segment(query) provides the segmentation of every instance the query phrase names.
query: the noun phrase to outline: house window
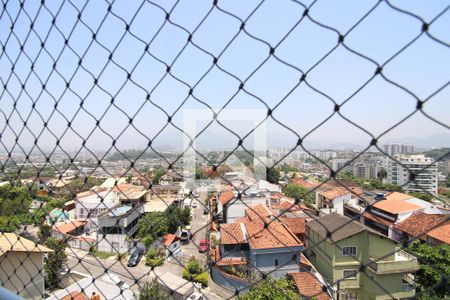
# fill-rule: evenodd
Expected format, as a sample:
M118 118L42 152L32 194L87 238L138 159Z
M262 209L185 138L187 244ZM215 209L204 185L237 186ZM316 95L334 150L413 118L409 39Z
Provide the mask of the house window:
M346 246L342 248L343 257L344 256L356 256L357 254L357 247L355 246Z
M356 279L357 277L357 272L359 271L355 270L343 270L343 278L346 279Z
M278 267L279 263L278 259L275 259L275 267Z

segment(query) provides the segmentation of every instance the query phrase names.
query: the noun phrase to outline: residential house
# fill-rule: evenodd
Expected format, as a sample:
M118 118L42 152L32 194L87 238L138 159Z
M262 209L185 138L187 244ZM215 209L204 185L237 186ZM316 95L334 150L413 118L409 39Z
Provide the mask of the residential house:
M378 201L372 205L367 207L361 217L361 222L365 225L387 236L392 239L395 239L393 231L393 226L396 224L401 222L411 216L414 212L421 211L430 214L440 213L443 211L433 204L404 193L396 192L391 192L393 193L385 194L383 200Z
M77 194L76 201L76 219L87 219L88 221L87 228L93 230L98 229L97 216L101 213L109 210L115 205L119 204L119 195L110 188L99 188L97 189Z
M163 236L161 240L158 239L155 243L155 248L163 247L165 254L166 258L173 256L175 256L179 254L181 250L181 243L180 239L177 235L173 234L165 234L167 235Z
M352 193L348 189L341 187L332 187L325 190L320 191L316 192L316 207L319 211L321 215L327 214L332 212L336 212L341 215L344 215L344 203L350 201L352 198Z
M121 204L143 205L149 201L150 201L150 190L149 190L142 186L138 186L131 184L119 184L111 188L113 192L117 193Z
M26 299L39 299L43 298L45 293L44 258L47 253L53 252L53 250L12 233L0 233L0 285Z
M297 237L285 224L274 218L274 212L270 210L267 206L261 204L245 209L245 217L238 219L233 223L220 225L220 245L215 255L216 263L219 266L223 266L239 264L246 265L242 268L249 276L252 272L257 275L261 272L269 273L275 277L280 277L284 276L289 272L295 272L299 270L300 254L304 248L303 244Z
M127 252L134 247L133 237L137 230L137 224L140 217L144 212L144 206L138 202L134 204L118 204L97 215L98 229L96 238L97 240L97 251L124 253Z
M83 250L88 251L94 246L96 241L95 236L93 238L92 234L84 230L87 223L87 220L78 220L67 220L63 223L55 224L52 228L51 235L55 238L66 241L67 245L68 245L72 248L82 249Z
M333 297L339 297L343 299L390 299L409 298L415 296L414 278L412 274L419 269L417 258L396 247L396 243L377 232L358 222L336 213L332 213L306 223L305 242L307 256L317 270L329 284L333 286Z
M445 215L441 214L427 214L423 212L419 211L413 213L413 214L401 222L398 223L393 226L393 236L394 240L401 242L407 243L414 239L418 239L423 242L427 242L428 238L428 234L439 227L444 226L447 220ZM450 236L450 230L447 235ZM435 233L439 231L434 231Z
M435 245L446 244L450 245L450 222L447 217L447 222L441 225L434 228L427 232L427 244L431 245Z
M269 200L264 194L251 192L252 193L243 193L239 195L230 190L228 190L219 194L217 205L217 212L223 214L223 219L225 223L233 223L236 219L244 217L247 208L262 204L263 205L268 205Z

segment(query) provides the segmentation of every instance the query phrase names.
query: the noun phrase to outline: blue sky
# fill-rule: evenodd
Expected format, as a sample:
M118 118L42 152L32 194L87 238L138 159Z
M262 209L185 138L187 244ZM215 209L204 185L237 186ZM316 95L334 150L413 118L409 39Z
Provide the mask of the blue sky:
M433 40L424 34L409 47L382 68L384 77L405 88L408 92L377 76L357 94L351 97L375 72L377 65L351 52L342 45L337 45L338 32L345 36L345 46L383 65L399 50L420 34L422 26L421 20L392 9L386 2L370 1L316 1L309 9L309 17L333 30L320 26L307 18L302 18L305 6L310 6L312 1L218 1L218 7L213 7L212 1L114 1L109 14L107 1L46 1L44 8L36 1L26 2L22 11L17 1L9 2L0 17L0 40L5 49L0 55L0 100L2 141L9 152L14 144L15 135L20 133L18 143L27 149L42 131L44 122L49 124L39 138L39 147L48 150L54 147L57 137L65 150L78 150L83 139L87 139L86 146L91 149L105 149L111 145L112 139L122 133L116 144L120 149L146 147L148 140L145 136L153 137L167 122L167 114L172 115L181 104L186 108L205 108L204 102L213 108L221 108L234 96L227 108L272 108L283 101L273 112L273 117L303 137L333 113L334 103L345 103L340 110L343 115L375 135L380 134L414 111L417 98L425 100L450 80L450 48ZM404 1L390 1L390 3L429 22L445 11L430 27L428 32L448 45L450 41L450 13L448 1ZM319 145L342 143L361 145L370 143L371 137L336 115L307 137L306 141ZM383 140L397 140L441 134L450 137L449 130L418 113L385 136ZM450 87L446 87L424 105L424 111L449 127ZM297 137L271 119L267 124L269 145L295 145ZM201 139L205 145L231 146L238 140L220 126L212 126ZM182 134L170 124L155 141L153 145L181 144ZM225 124L242 136L251 127L238 121ZM183 127L183 109L174 114L172 121L176 126ZM307 84L299 82L300 70L307 73ZM372 8L371 14L354 28L355 24ZM239 91L240 81L245 81L245 91ZM128 126L129 117L133 117L134 128ZM242 20L246 20L245 31L240 30ZM335 50L317 65L323 57L336 46ZM187 42L188 32L192 33L192 43ZM270 47L275 48L275 57L269 54ZM218 58L218 67L213 65L213 56ZM11 61L16 63L11 77ZM100 118L100 128L92 131ZM172 65L169 75L166 71L166 65ZM71 129L67 130L67 120L71 120ZM170 23L166 19L166 11L170 13ZM30 19L35 20L30 33ZM36 61L30 75L31 61ZM129 31L125 31L125 23L130 24ZM96 40L92 40L92 31L96 32ZM22 130L26 118L28 129ZM196 99L189 95L190 86ZM45 40L45 51L39 46ZM85 109L79 111L81 100ZM115 106L109 106L113 96ZM56 100L58 111L53 113ZM51 22L56 14L55 27ZM127 73L131 73L131 80L127 80ZM47 82L43 93L42 82ZM146 99L148 93L153 104ZM96 86L93 77L99 78ZM107 63L112 51L112 61ZM10 31L13 19L15 27ZM68 80L70 89L65 88Z

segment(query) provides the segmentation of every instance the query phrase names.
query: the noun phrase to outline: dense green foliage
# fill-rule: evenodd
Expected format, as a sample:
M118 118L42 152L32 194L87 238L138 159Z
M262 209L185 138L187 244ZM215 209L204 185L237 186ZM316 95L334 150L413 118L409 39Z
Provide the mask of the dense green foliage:
M154 242L156 238L161 237L168 232L169 224L166 212L150 212L142 217L138 222L137 226L137 236L141 238L146 246L147 248Z
M284 163L280 168L279 166L278 170L286 173L291 172L298 172L298 169L286 163Z
M208 272L204 270L204 269L197 260L193 259L186 265L186 266L182 273L182 277L187 280L190 281L196 282L201 283L203 288L208 286Z
M369 190L373 190L375 189L389 191L395 191L402 192L402 188L400 186L383 182L377 179L368 179L355 176L348 172L343 172L345 173L339 173L340 180L341 179L345 179L350 180L357 184L359 186Z
M18 186L12 186L8 184L0 187L0 231L7 232L12 232L18 229L20 225L30 224L32 220L32 216L29 214L29 210L32 200L29 191L26 187Z
M238 298L244 300L300 300L301 298L299 294L295 292L295 287L294 283L290 280L284 279L285 278L276 280L269 277L268 279L260 281L258 284L252 286L248 292Z
M315 193L310 191L306 188L300 185L293 183L291 183L284 187L283 186L282 192L287 196L296 199L300 199L304 200L304 203L309 206L313 205L315 202Z
M267 168L266 171L266 180L271 183L275 184L279 184L278 183L280 179L280 174L279 170L273 167L271 168Z
M409 245L407 251L417 257L420 264L420 269L415 273L417 286L417 292L424 296L424 299L430 299L434 297L439 298L443 298L450 297L450 287L448 283L450 276L450 245L445 244L438 246L430 246L421 242L416 240Z
M62 270L67 261L67 256L65 252L66 244L64 241L59 240L50 237L46 240L45 245L49 248L54 250L54 252L48 254L45 260L45 264L44 268L46 277L46 282L47 286L51 289L55 289L58 287L59 281L57 274Z
M158 282L156 278L155 277L152 281L148 282L145 283L143 287L139 290L139 300L168 300L170 295Z
M147 253L146 256L146 265L153 267L155 267L159 266L163 264L165 260L164 251L164 249L160 249L158 250L154 248L150 248Z
M437 148L439 149L434 149L424 152L425 155L436 159L450 159L450 148Z
M149 247L157 238L161 237L167 233L175 233L179 226L183 227L189 225L190 221L191 221L190 208L180 208L170 206L166 211L162 212L151 212L143 216L138 222L137 232L137 236L142 239L146 246Z
M186 207L187 208L179 208L170 206L165 212L168 220L168 231L174 234L179 226L184 227L190 224L191 220L190 208Z

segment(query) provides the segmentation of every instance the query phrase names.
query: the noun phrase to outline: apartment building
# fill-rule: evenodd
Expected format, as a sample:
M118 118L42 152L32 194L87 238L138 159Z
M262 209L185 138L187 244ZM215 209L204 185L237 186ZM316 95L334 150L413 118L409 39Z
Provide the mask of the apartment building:
M412 154L414 151L414 147L410 144L394 143L390 143L388 144L383 144L382 147L383 151L389 155L404 154Z
M427 192L436 195L438 187L438 169L437 164L432 158L421 155L396 155L394 160L390 158L386 158L387 181L392 184L401 185L406 192ZM411 174L414 176L414 181L410 180Z
M395 242L387 238L375 231L349 218L336 213L332 213L317 219L306 223L305 246L307 256L317 270L329 284L333 286L334 298L345 299L400 299L413 297L415 293L414 276L411 274L419 269L417 258L397 248ZM361 266L366 266L361 273Z

